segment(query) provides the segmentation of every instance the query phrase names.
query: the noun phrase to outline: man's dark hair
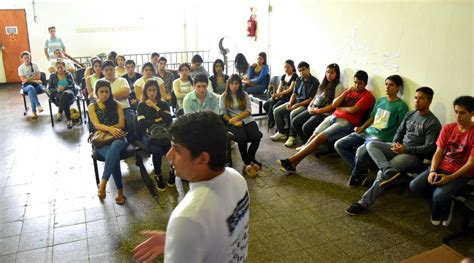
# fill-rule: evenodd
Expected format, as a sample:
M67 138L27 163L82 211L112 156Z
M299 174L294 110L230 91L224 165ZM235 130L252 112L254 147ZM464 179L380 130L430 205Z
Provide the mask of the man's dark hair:
M158 57L160 57L160 54L156 52L154 52L151 54L151 58Z
M207 85L209 81L206 75L204 74L197 74L194 79L194 83L197 84L199 82L205 82Z
M191 62L192 63L203 63L203 59L202 58L199 54L196 54L192 57Z
M160 57L158 61L158 62L165 61L163 62L167 63L167 61L166 57Z
M426 87L421 87L417 89L416 88L416 92L421 92L425 94L426 96L427 94L428 99L431 101L433 97L434 93L434 91L429 87L428 87L424 86Z
M225 167L226 157L226 152L228 140L227 135L227 130L219 116L213 112L209 111L204 111L197 113L192 113L186 114L178 118L172 125L169 130L170 141L182 145L190 151L193 159L198 157L201 153L206 152L208 153L210 157L209 168L215 171L220 171Z
M308 69L310 68L309 64L307 62L303 61L299 63L297 67L299 69L304 67Z
M101 68L101 70L103 70L107 67L111 66L111 67L115 68L115 65L113 61L111 60L107 60L103 62Z
M367 72L366 72L362 70L358 70L355 74L354 77L361 81L363 81L366 85L368 81L368 76Z
M453 105L454 106L458 105L459 106L465 107L468 112L473 112L474 110L474 97L470 96L461 96L459 97L458 97L454 100Z
M127 61L126 59L125 65L133 64L135 66L136 65L134 60L130 59L128 59Z
M56 29L55 26L52 26L48 27L48 32L53 29Z
M391 75L387 77L386 80L390 80L394 82L397 87L403 87L403 82L402 78L398 75Z

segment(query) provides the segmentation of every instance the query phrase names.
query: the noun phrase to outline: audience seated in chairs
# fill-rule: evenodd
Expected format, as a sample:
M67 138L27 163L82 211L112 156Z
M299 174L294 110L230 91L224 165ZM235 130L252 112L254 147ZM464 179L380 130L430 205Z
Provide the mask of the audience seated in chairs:
M291 147L295 143L296 131L291 125L295 117L306 109L312 100L320 84L319 80L310 74L310 68L309 64L303 61L298 64L298 71L300 72L301 76L297 78L295 87L289 101L277 107L274 111L275 120L277 128L277 133L270 137L274 141L283 140L287 138L286 133L287 129L285 129L285 120L289 115L289 136L284 146Z
M432 200L432 212L431 221L433 225L440 225L447 226L451 223L454 205L454 203L450 198L462 190L474 176L474 123L472 120L474 116L474 97L470 96L462 96L455 99L453 105L456 118L456 122L444 126L436 142L437 148L431 163L431 167L416 177L410 184L410 189L415 192L428 197Z
M227 126L228 131L232 133L234 136L233 140L237 142L241 157L244 163L243 171L242 173L252 177L256 176L261 167L261 163L255 160L255 156L262 137L263 136L251 115L251 103L248 94L243 91L241 79L237 74L233 74L230 78L225 92L220 97L219 103L220 107L220 112ZM250 147L247 146L250 141Z
M95 58L91 59L92 71L90 75L86 77L85 78L86 89L88 94L87 95L88 100L90 101L94 100L95 96L95 90L94 90L96 82L103 77L102 72L102 60L99 58Z
M192 91L193 91L193 81L189 75L190 68L189 64L185 63L183 63L178 68L180 76L179 78L173 81L173 92L175 96L177 101L178 107L176 110L176 114L179 116L183 114L183 101L185 96Z
M125 126L125 121L123 108L122 104L114 99L110 82L106 80L99 80L96 84L96 92L97 100L89 105L88 110L91 121L95 129L112 134L115 139L111 144L100 147L102 148L95 149L100 156L105 159L105 164L102 179L99 184L98 197L102 199L106 198L106 186L110 176L113 176L117 190L116 198L115 199L117 204L122 204L125 202L125 198L123 190L122 177L120 166L120 152L127 148L128 143L125 137L126 134L124 130Z
M373 141L369 142L366 146L368 153L379 169L375 180L370 188L366 191L358 202L351 205L346 211L349 215L356 215L367 211L370 207L382 193L386 185L398 177L403 173L419 168L423 163L423 159L431 159L436 147L435 142L441 129L441 125L438 119L430 110L430 106L434 93L432 89L427 87L422 87L416 90L415 99L415 110L406 114L396 133L392 143Z
M257 63L253 64L248 68L247 75L243 80L244 86L244 90L249 94L260 94L264 93L268 86L269 82L269 68L267 64L267 56L265 52L259 52L257 59Z
M295 154L288 159L277 160L280 165L281 169L290 172L295 172L298 164L307 156L317 150L322 143L333 142L341 138L350 133L353 129L362 119L366 112L372 108L375 100L371 92L366 89L368 77L367 72L359 70L355 73L353 86L347 89L338 97L333 101L332 106L336 109L331 116L327 116L319 126L315 130L313 134L305 145Z
M42 83L41 77L41 73L37 64L32 62L30 53L27 51L23 51L20 56L23 62L18 69L18 74L22 82L22 86L23 94L27 94L30 100L31 107L32 111L32 119L37 119L37 110L42 113L43 109L40 103L37 95L43 93L45 88Z
M281 76L278 87L271 95L271 98L266 101L263 105L263 107L267 113L268 119L268 128L270 129L275 126L275 121L273 111L279 106L289 101L296 83L296 79L298 78L293 60L286 60L284 65L284 69L285 73Z
M222 94L226 89L229 76L225 74L224 73L224 62L220 59L215 60L215 61L213 65L213 75L208 79L210 80L213 91L217 94Z
M158 77L154 77L155 74L155 70L152 63L150 62L146 62L142 67L142 72L143 76L137 80L134 84L134 88L136 97L138 101L141 101L143 87L147 80L152 79L153 79L157 81L159 85L159 89L162 101L167 101L171 100L171 94L167 93L165 89L165 85L164 81L160 78Z
M64 57L64 56L60 49L56 49L54 52L55 58L50 60L48 64L48 70L51 74L52 73L57 71L56 67L56 63L59 59L60 60L64 62L66 71L73 73L77 70L76 69L73 62L70 60Z
M161 101L161 95L159 91L159 83L153 79L146 82L143 89L142 100L138 105L137 112L137 116L138 124L142 131L148 131L143 133L143 142L147 145L152 157L153 164L155 172L155 178L158 190L163 191L166 187L164 182L161 168L162 158L169 150L171 146L168 138L164 139L163 138L159 139L153 133L154 128L158 132L162 129L168 129L168 128L172 121L172 117L169 111L169 105L165 102ZM175 178L174 175L170 175L167 182L168 186L174 186L175 182Z
M386 95L388 96L379 98L376 102L367 121L363 124L354 128L354 132L339 140L335 144L335 149L344 160L350 165L352 171L348 187L354 187L359 186L366 178L368 174L368 164L371 160L366 147L367 143L372 141L391 142L393 139L397 130L408 111L408 107L406 103L400 99L397 95L400 90L403 86L403 81L401 77L397 75L391 75L385 79Z
M50 75L48 86L48 94L51 102L58 106L58 111L56 115L56 121L61 121L64 113L66 117L67 121L67 128L70 129L72 128L73 124L71 117L70 107L74 102L76 98L77 92L77 88L74 81L72 74L65 70L65 64L62 60L58 60L55 65L56 71Z

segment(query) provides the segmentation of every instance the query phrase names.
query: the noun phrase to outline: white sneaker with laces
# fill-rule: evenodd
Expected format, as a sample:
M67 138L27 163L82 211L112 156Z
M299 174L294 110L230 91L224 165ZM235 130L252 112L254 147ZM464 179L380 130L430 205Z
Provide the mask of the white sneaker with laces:
M56 116L56 121L61 121L62 119L62 114L61 113L57 113Z
M454 200L451 200L450 208L449 213L449 214L446 219L447 220L443 220L442 223L443 226L448 227L450 224L452 220L453 214L454 204L455 206Z
M292 147L294 145L296 138L292 136L289 136L285 143L285 146L288 147Z
M269 138L271 138L271 140L276 141L283 140L287 139L287 136L285 134L278 132Z

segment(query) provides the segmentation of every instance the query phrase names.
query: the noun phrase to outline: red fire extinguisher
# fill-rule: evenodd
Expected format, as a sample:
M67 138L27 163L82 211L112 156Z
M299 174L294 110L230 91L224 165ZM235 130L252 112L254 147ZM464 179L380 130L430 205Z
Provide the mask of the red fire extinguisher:
M257 26L256 15L252 13L248 21L247 22L247 32L248 32L247 36L251 38L254 37L256 41L256 34ZM251 8L251 11L253 11L253 8Z

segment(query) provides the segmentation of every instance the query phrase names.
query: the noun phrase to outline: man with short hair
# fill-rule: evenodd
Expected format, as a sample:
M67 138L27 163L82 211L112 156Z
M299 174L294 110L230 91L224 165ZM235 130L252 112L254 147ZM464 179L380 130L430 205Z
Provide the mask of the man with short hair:
M441 129L441 125L438 119L429 109L434 93L432 89L428 87L421 87L416 90L415 99L415 110L407 113L397 131L392 143L373 141L369 142L366 146L368 153L379 169L376 179L370 188L364 193L362 197L357 203L353 203L346 211L349 215L356 215L362 213L367 212L369 208L382 193L386 185L396 179L402 173L421 167L424 159L431 159L436 147L435 142Z
M198 54L196 54L192 57L191 62L191 67L189 75L193 80L199 74L203 74L207 76L205 77L209 77L210 76L206 69L202 66L203 61L202 57Z
M281 167L281 169L291 173L296 171L296 167L304 158L318 149L319 145L324 143L333 142L343 137L351 132L355 126L359 124L363 119L367 111L371 109L375 100L371 92L366 89L368 78L366 71L358 70L354 76L354 84L345 90L333 101L332 106L336 109L330 116L326 117L323 121L315 130L313 134L297 153L292 156L288 159L276 160Z
M208 87L209 81L206 75L202 74L197 74L194 80L194 90L188 93L183 100L183 105L184 115L193 112L198 112L207 110L219 114L219 99L211 90L210 92Z
M185 115L177 119L169 130L172 146L166 156L175 169L177 176L190 182L190 189L186 196L173 211L169 219L166 232L158 231L144 231L143 233L148 239L133 249L133 258L140 262L151 262L160 255L164 253L164 262L246 262L248 249L249 203L248 187L244 178L233 168L225 167L227 142L227 130L219 116L212 112L200 112Z
M365 123L354 128L354 132L339 140L335 144L335 149L344 160L350 165L352 170L350 179L348 183L349 187L355 187L361 184L367 176L367 163L371 160L366 148L366 144L371 141L391 142L397 129L408 111L408 107L406 103L397 96L403 85L403 79L398 75L391 75L385 79L386 95L388 96L379 98L376 102L369 117Z
M47 29L50 35L50 37L45 41L44 48L44 53L48 61L55 58L54 52L57 48L58 49L63 52L67 52L64 44L61 38L56 37L56 30L55 26L52 26Z
M297 78L295 87L289 101L275 108L274 113L275 122L277 127L277 133L270 137L274 141L283 140L287 138L284 126L285 126L285 119L289 117L289 121L288 125L290 129L288 138L284 146L290 147L294 145L296 138L296 133L295 129L291 127L291 123L294 117L306 109L307 105L311 102L317 91L320 84L319 80L310 73L310 65L306 62L303 61L298 64L298 70L301 76Z
M158 69L156 73L156 76L161 78L164 82L165 86L165 90L167 94L169 94L167 102L170 103L171 101L171 94L173 89L173 85L174 77L173 73L167 70L166 67L167 59L164 57L160 57L158 61Z
M64 62L66 67L66 70L71 73L73 73L75 72L75 68L74 63L70 60L64 57L63 53L62 53L61 49L56 49L54 52L54 54L55 58L50 60L49 62L48 69L49 72L52 73L56 71L56 62L59 61L59 60Z
M151 54L150 61L153 65L155 70L156 73L158 69L158 61L160 57L160 54L156 52L154 52Z
M410 188L413 192L428 196L432 199L432 212L431 221L433 225L438 225L442 224L447 227L451 223L454 204L450 198L467 185L468 181L474 177L474 124L473 120L474 114L474 97L470 96L462 96L454 99L453 106L456 118L456 122L444 126L436 142L437 148L431 163L431 167L419 175L410 182Z
M134 89L134 84L136 80L142 77L142 74L135 71L136 67L134 60L128 59L125 63L126 72L122 77L127 80L128 83L131 90L130 94L128 98L130 104L133 109L136 109L138 103Z

